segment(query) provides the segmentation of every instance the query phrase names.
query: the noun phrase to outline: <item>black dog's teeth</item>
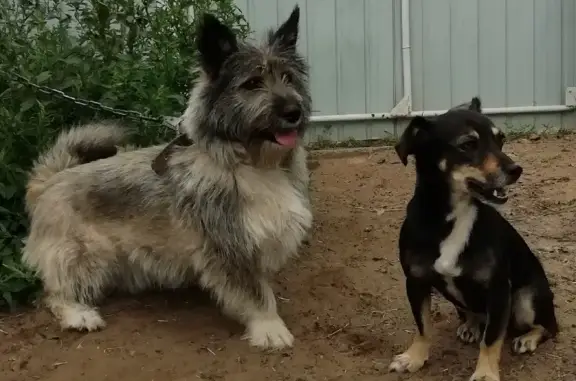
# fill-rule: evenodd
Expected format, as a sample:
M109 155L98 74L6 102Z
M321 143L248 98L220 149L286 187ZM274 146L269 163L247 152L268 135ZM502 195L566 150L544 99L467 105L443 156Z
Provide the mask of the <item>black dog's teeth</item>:
M504 189L500 188L493 190L493 195L496 197L502 198L506 197L506 193Z

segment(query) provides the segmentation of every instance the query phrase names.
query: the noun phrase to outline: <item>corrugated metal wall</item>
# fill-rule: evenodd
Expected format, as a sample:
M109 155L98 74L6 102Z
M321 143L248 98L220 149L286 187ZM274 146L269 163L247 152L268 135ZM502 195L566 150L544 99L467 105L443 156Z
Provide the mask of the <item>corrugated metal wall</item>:
M441 110L469 100L472 96L481 95L485 107L499 107L565 104L565 87L576 85L576 2L571 0L410 0L412 66L412 86L413 110ZM389 112L403 96L401 45L401 0L235 0L258 37L268 28L284 21L297 2L301 8L301 36L299 48L309 61L315 115ZM325 139L334 140L384 138L397 132L403 121L380 121L374 122L324 124L316 126L310 135L310 140ZM573 128L573 114L537 114L532 115L495 116L496 123L508 129L521 129L556 127Z

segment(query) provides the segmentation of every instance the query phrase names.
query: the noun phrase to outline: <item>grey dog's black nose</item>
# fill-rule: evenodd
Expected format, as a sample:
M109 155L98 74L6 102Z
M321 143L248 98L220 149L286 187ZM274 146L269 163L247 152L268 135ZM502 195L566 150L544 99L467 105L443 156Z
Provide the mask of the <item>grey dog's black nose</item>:
M519 179L523 172L523 168L519 165L512 163L504 168L505 173L506 173L509 178L509 183L514 183Z
M295 125L299 123L302 116L302 112L300 108L296 105L286 105L281 112L280 116L287 124L291 125Z

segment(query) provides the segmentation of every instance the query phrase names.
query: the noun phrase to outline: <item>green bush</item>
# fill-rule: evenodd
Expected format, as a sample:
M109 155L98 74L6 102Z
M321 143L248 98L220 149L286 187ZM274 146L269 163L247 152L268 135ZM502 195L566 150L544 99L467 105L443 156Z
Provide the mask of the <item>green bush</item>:
M38 281L20 262L21 249L27 229L27 217L24 211L23 198L27 172L39 151L44 149L61 129L90 120L105 119L119 119L138 130L136 143L149 144L165 140L173 131L159 123L132 118L128 120L112 113L80 105L51 93L47 94L28 84L18 74L34 84L60 90L73 97L95 101L114 108L133 110L149 116L178 116L183 112L193 73L195 58L194 33L196 20L193 15L209 10L245 37L249 26L232 0L35 0L0 0L0 307L11 307L31 300L39 286Z

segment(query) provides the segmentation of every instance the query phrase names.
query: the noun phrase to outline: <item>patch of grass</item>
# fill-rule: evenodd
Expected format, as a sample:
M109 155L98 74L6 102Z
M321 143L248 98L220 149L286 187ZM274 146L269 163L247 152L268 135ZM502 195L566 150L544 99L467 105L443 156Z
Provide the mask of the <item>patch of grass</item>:
M527 139L544 138L556 138L576 134L576 130L563 127L558 127L547 124L543 124L540 126L532 124L517 125L510 123L505 123L505 132L508 140L515 140L529 138Z
M523 139L559 138L576 134L576 129L570 129L562 127L556 127L548 125L542 125L541 129L534 125L518 125L506 124L505 130L508 141ZM316 140L308 144L309 150L318 150L336 148L357 148L380 147L390 147L397 143L399 137L390 134L390 138L362 140L351 138L341 141L334 141L324 136L319 136Z
M393 146L397 140L396 138L382 139L358 140L359 139L349 138L343 141L339 141L335 142L324 138L318 138L317 140L308 144L308 148L312 150L318 150L334 148L363 148L374 147Z

